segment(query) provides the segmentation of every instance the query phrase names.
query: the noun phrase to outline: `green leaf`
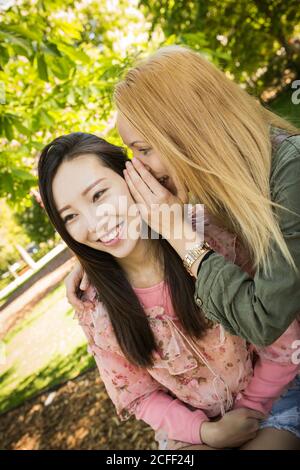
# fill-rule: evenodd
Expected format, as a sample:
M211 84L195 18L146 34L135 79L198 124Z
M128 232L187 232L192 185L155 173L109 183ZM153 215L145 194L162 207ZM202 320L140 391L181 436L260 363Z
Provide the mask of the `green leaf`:
M21 123L19 118L16 116L11 116L11 120L16 129L22 134L28 136L31 134L30 130Z
M67 101L69 105L73 106L76 105L76 97L74 91L74 90L75 89L71 88L67 97Z
M36 181L36 177L29 172L22 169L16 168L12 168L11 171L12 176L16 176L15 177L24 181Z
M14 136L13 128L11 123L10 119L5 116L3 116L3 120L2 123L4 130L5 135L6 137L9 141L13 140Z
M53 118L49 114L47 111L42 109L39 114L40 116L40 120L44 122L44 123L47 127L51 127L55 122Z
M61 54L57 47L57 45L48 41L45 41L44 44L42 44L40 48L41 50L42 51L48 55L55 57L61 57Z
M76 64L67 57L65 56L66 57L56 58L49 57L48 64L48 65L52 72L55 76L56 77L62 80L69 78L70 73L76 66Z
M21 25L13 24L15 25L6 25L1 29L6 31L16 35L16 36L25 38L30 40L31 41L39 41L41 37L41 33L37 30L32 29L28 29L27 24L25 27L25 24Z
M47 69L47 65L45 59L44 54L39 54L38 53L37 58L38 74L40 79L47 82L49 81L48 73Z
M4 47L0 45L0 64L3 68L5 66L9 59L9 55L7 49Z
M81 32L79 29L80 26L81 29L81 25L78 25L78 26L70 23L65 22L61 22L58 26L58 28L62 30L68 38L72 38L74 39L81 40Z
M43 149L44 148L44 144L40 142L34 141L32 141L31 144L31 146L37 150L39 150L39 151Z
M78 62L86 64L90 63L90 59L88 55L84 52L81 50L71 46L61 43L62 44L58 44L58 48L61 52L65 54L72 60L76 62Z
M2 31L4 30L0 30L0 39L12 45L13 46L18 46L25 54L26 55L31 55L33 51L32 47L29 41L22 38L17 35L18 34Z
M0 197L4 196L4 195L13 193L13 179L11 173L6 171L1 170L0 179L0 186L1 188Z

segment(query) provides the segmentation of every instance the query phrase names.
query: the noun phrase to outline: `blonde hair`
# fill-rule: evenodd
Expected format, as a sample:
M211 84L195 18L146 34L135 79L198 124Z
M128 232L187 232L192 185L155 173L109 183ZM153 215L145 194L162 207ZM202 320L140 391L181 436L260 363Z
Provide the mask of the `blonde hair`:
M114 97L119 112L160 154L168 166L173 168L181 183L187 182L192 195L208 209L225 227L238 235L251 255L255 268L263 268L265 272L271 271L272 238L277 243L284 257L290 265L297 269L284 239L278 223L278 215L273 212L272 207L283 207L271 201L270 182L272 147L270 136L271 125L291 133L299 133L298 129L266 109L255 99L199 54L187 48L179 46L171 46L162 48L127 73L124 79L116 87Z

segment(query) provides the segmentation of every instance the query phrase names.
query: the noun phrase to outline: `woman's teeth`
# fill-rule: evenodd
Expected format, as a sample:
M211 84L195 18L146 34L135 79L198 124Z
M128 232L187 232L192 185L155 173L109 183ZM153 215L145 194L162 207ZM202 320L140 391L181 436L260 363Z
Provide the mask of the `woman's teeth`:
M119 230L121 226L123 223L120 223L114 228L110 231L100 238L99 239L98 241L102 242L107 243L111 241L116 238L119 233Z

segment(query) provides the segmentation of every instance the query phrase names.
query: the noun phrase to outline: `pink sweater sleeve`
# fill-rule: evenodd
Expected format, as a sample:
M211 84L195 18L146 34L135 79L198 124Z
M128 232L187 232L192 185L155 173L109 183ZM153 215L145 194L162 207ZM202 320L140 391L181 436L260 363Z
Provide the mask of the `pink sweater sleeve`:
M205 413L200 409L193 411L189 409L186 405L177 399L173 398L164 392L160 391L155 391L138 405L136 409L135 415L137 419L141 419L151 426L154 430L163 429L167 434L169 439L180 441L193 444L202 444L200 436L200 430L202 423L209 420Z
M300 366L293 359L293 354L295 351L293 344L300 339L300 324L296 319L280 338L270 346L261 348L255 347L258 357L255 365L252 379L244 391L237 396L234 408L239 408L244 407L254 409L266 414L271 410L273 402L278 398L293 380L300 371Z

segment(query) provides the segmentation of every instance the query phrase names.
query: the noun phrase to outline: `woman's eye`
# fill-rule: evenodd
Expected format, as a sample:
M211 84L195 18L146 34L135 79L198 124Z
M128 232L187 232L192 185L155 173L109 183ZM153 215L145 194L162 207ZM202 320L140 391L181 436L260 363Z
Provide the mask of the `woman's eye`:
M150 151L152 149L140 149L140 151L144 156L148 156L147 155Z
M65 224L71 220L73 220L73 216L75 216L75 214L71 214L67 215L67 216L63 218L63 221Z
M102 191L97 191L93 196L93 202L96 202L106 190L100 190Z

